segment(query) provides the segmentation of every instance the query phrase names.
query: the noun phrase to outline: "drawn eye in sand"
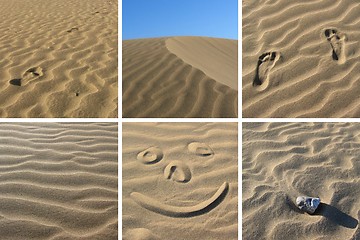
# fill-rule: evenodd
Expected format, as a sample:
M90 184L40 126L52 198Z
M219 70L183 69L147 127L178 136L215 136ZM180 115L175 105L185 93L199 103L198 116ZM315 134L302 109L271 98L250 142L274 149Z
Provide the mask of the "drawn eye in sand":
M214 153L210 146L206 145L208 144L197 142L193 142L188 145L188 150L192 153L193 153L199 156L210 156L214 155Z
M172 217L191 217L203 214L211 210L220 204L225 197L229 189L229 185L228 182L224 182L211 197L193 206L177 206L169 205L138 192L132 192L130 195L135 202L144 208L154 212L160 214ZM181 161L173 160L168 163L164 170L164 179L168 180L172 180L179 183L187 183L193 178L191 170L187 164ZM163 157L163 153L161 149L157 147L151 147L138 154L137 159L146 164L159 162ZM203 157L215 155L213 151L206 143L194 142L188 145L188 149L190 152Z
M141 152L137 155L137 159L141 161L145 164L151 164L159 162L163 157L163 153L161 149L158 147L151 147Z

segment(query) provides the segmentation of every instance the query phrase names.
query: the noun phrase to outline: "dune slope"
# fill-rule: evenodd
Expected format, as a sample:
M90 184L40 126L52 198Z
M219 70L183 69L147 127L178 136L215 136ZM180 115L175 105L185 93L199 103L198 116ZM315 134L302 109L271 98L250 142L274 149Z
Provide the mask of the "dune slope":
M186 239L207 239L212 240L227 239L238 239L237 209L238 205L237 133L237 123L123 123L123 157L122 162L123 180L122 184L123 196L122 219L124 240L141 239L167 239L171 240Z
M353 0L338 1L334 0L298 1L279 0L275 1L256 1L244 0L243 5L243 22L242 33L243 53L242 57L243 67L242 77L243 117L360 117L360 104L358 100L358 94L360 90L360 50L360 2Z
M0 0L0 117L117 117L118 74L117 31L117 0L87 0L83 1L73 0L56 0L52 1L42 0Z
M109 123L61 123L0 123L0 235L3 240L18 239L118 239L118 216L117 139L117 124Z
M237 41L233 40L219 39L200 37L175 37L173 38L162 38L127 40L123 42L123 117L237 117Z
M243 123L243 143L242 178L243 239L311 239L315 240L336 239L360 239L360 229L359 225L360 213L360 163L358 159L360 152L360 123ZM316 197L320 197L322 203L313 216L299 211L294 204L296 197L302 195Z

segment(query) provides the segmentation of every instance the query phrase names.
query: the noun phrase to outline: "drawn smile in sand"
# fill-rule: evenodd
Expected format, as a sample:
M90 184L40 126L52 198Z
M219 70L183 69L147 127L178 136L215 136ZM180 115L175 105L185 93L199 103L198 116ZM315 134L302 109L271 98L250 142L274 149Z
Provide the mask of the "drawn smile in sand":
M220 204L228 192L229 188L229 182L224 182L211 197L193 206L177 206L169 205L148 196L146 196L138 192L132 192L130 195L135 202L144 208L163 215L174 217L190 217L200 215L208 212ZM179 183L187 183L191 180L192 176L191 170L187 164L181 161L173 160L164 168L164 178L168 180L172 180ZM151 147L137 154L138 160L145 164L155 164L159 162L163 159L164 155L162 151L159 147ZM209 157L214 155L213 151L207 144L198 142L193 142L188 145L189 152L201 157Z

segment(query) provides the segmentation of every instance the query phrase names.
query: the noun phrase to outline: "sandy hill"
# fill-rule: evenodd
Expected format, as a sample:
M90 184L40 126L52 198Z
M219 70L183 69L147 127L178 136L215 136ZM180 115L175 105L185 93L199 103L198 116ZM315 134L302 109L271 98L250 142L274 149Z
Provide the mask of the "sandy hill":
M360 117L360 104L358 97L360 90L360 2L356 0L324 0L312 1L278 0L274 1L270 0L259 1L243 0L243 24L242 31L243 53L242 58L243 66L242 73L243 117Z
M237 40L232 40L202 37L172 37L166 38L140 39L123 41L123 98L122 102L123 112L123 117L237 117Z

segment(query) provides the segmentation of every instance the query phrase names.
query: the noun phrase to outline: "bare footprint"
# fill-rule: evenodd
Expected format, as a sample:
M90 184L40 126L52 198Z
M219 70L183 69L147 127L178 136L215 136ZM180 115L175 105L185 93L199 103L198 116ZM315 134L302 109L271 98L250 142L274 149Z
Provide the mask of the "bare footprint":
M346 35L342 33L338 32L338 30L334 29L326 29L324 33L331 46L333 50L332 54L332 58L340 63L344 63L346 61L345 52L345 45Z
M253 86L256 87L262 86L261 87L260 91L264 89L268 86L269 82L269 76L272 69L273 68L280 57L280 53L278 52L267 52L259 56L259 57L256 70L256 74L254 79L253 82Z
M9 81L11 85L20 86L24 85L27 81L35 79L40 77L44 75L43 70L41 67L34 67L29 69L23 73L22 78L13 79ZM23 82L26 81L25 83Z

